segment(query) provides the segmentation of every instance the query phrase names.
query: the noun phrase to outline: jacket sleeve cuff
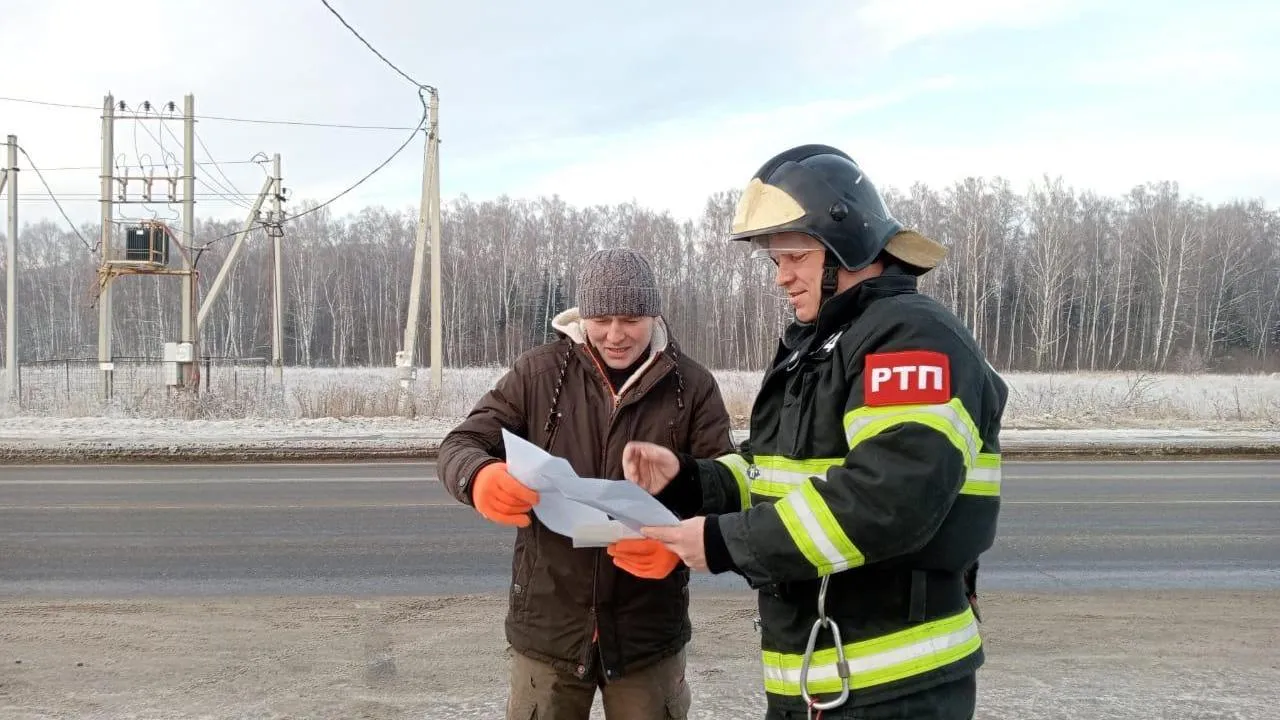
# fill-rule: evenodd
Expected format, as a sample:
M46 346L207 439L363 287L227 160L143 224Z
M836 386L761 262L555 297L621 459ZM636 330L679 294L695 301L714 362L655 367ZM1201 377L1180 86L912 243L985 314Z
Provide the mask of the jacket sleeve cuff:
M680 467L675 478L661 491L653 497L682 519L689 519L699 514L703 504L703 497L701 483L698 473L696 459L691 455L678 452L677 456L680 462Z
M725 541L722 534L719 521L719 515L714 514L706 516L704 527L704 551L708 572L717 574L729 571L739 572Z
M474 507L475 503L473 493L475 481L481 469L486 466L502 460L489 456L483 456L467 464L461 476L462 481L457 493L458 499L468 505Z

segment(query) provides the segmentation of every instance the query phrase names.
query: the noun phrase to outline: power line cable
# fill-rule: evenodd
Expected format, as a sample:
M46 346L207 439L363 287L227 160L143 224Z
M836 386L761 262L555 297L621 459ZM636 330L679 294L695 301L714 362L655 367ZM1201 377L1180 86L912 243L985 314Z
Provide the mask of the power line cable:
M197 192L192 196L198 198L220 198L230 201L238 201L239 199L206 185L207 192ZM59 196L65 199L100 200L100 194L82 191L60 193ZM20 194L20 199L34 199L41 198L48 199L42 194L25 194ZM180 204L182 200L154 200L154 204ZM118 205L120 201L113 201ZM200 183L200 178L195 179ZM135 201L129 202L136 205Z
M426 125L429 115L428 107L420 89L419 96L423 106L423 115L417 127L393 153L381 163L353 184L336 195L323 203L300 213L280 219L274 224L278 226L318 211L336 201L357 188L374 175L385 167L400 154ZM210 241L207 245L215 241Z
M198 166L221 165L256 164L260 164L264 161L261 159L248 159L246 160L225 160L213 162L199 161L195 163ZM43 172L70 171L101 171L101 166L67 166L63 167L44 168ZM141 163L134 166L139 166L143 168L160 167L165 167L160 163Z
M83 236L75 225L71 220L60 202L49 186L40 170L26 150L21 145L17 145L17 149L26 157L28 164L36 174L49 196L53 201L70 227L91 254L97 251L97 245L91 245Z
M258 124L313 127L321 128L387 131L402 131L416 129L405 126L370 125L330 122L234 117L230 116L197 114L192 116L197 119L232 122ZM13 102L63 108L93 110L100 112L103 108L87 105L37 100L34 99L0 96L0 101Z
M257 119L207 115L193 115L197 119L202 119L220 121L259 124L297 126L341 129L362 130L401 131L412 129L406 126L367 125L285 120Z
M218 173L226 182L226 187L230 189L234 194L243 197L248 196L236 186L225 172L220 164L212 155L199 133L193 133L195 138L211 162Z
M419 92L419 98L423 107L423 113L419 123L394 152L381 163L350 186L328 200L314 207L300 213L288 216L270 224L279 226L318 211L330 205L357 188L393 161L425 127L429 118L429 110L421 86ZM222 235L206 242L198 249L202 251L217 242L239 234L239 231ZM259 223L261 227L268 223Z
M350 191L387 164L405 148L419 130L424 128L429 118L429 109L424 93L429 92L435 94L437 88L420 82L393 63L367 40L326 0L320 0L327 10L337 18L342 25L382 61L400 76L417 88L419 99L423 107L423 115L417 127L401 146L381 165L363 178L358 183L329 201L298 215L290 216L291 220L316 211Z
M225 203L233 205L241 210L246 209L243 203L220 193L209 192L205 193L196 193L194 197L200 200L203 204L216 203ZM69 197L65 194L60 194L61 202L70 204L75 203L100 203L101 199L97 195ZM30 195L24 194L19 196L19 201L25 203L44 203L53 202L47 195ZM150 205L179 205L182 201L152 200ZM136 205L148 205L145 203L130 203Z
M285 222L292 221L321 210L357 188L393 161L425 127L429 119L429 111L424 92L436 93L436 88L419 82L395 65L366 40L325 0L321 0L325 7L361 42L381 60L418 89L418 96L423 108L423 114L418 124L395 151L381 163L353 184L328 200L299 214L277 219L269 224L278 227ZM347 129L406 129L383 126L361 126L333 123L314 123L299 121L274 121L195 115L196 118L230 121L329 127L337 127ZM58 103L0 96L1 101L22 102L59 107L90 109L98 109L91 106ZM217 237L203 244L196 252L201 252L220 240L238 235L238 231ZM182 233L193 239L191 229L184 228ZM258 223L265 226L269 223Z
M434 91L434 88L423 84L413 78L389 60L380 52L375 48L338 13L330 4L327 0L321 0L324 6L359 40L372 52L386 64L402 77L419 89L426 89Z
M251 209L252 205L246 194L239 190L230 180L213 157L199 135L194 135L217 171L227 182L229 186L225 186L215 178L210 176L207 181L204 177L196 176L195 181L216 194L246 209ZM161 136L166 133L181 145L183 141L179 139L172 129L162 121L161 126ZM163 143L148 129L144 127L145 131L163 147Z
M134 136L135 154L141 157L141 153L137 146L136 136L138 127L141 126L143 130L152 140L158 144L165 162L163 166L167 172L178 172L182 166L177 157L174 153L166 149L162 137L167 132L181 147L182 142L162 119L160 137L142 122L143 118L135 111L134 116ZM195 181L212 192L213 196L222 198L245 209L250 209L251 205L238 190L229 190L212 177L207 182L202 176L196 176ZM155 204L173 204L178 201L158 200ZM140 162L138 166L140 170L143 166ZM170 160L174 163L171 169Z

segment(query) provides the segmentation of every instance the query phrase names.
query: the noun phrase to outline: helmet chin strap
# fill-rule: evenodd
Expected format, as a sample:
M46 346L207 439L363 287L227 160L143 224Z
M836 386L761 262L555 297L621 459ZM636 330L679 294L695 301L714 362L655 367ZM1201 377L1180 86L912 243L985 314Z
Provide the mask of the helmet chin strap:
M821 297L819 309L832 297L836 294L838 279L838 272L840 268L839 262L833 253L828 250L824 252L824 260L821 290Z

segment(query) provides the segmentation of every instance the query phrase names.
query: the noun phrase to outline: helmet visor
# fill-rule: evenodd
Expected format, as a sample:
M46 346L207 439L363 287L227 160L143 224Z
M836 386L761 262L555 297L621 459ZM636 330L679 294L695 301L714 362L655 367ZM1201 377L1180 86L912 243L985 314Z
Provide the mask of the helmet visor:
M817 252L823 250L822 245L815 240L797 237L797 233L787 233L755 236L750 241L751 250L749 255L751 259L770 259L776 266L781 258L793 262L799 262L810 253Z

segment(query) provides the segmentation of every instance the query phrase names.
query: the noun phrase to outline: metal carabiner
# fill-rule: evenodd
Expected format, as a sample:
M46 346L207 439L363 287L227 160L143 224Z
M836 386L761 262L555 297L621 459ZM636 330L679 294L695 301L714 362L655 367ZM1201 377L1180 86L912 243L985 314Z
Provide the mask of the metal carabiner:
M830 575L823 577L820 587L818 605L818 618L812 627L801 665L800 676L800 690L811 717L814 710L823 711L835 708L846 702L850 694L850 672L838 624L826 617L825 602ZM816 647L818 634L824 626L829 628L834 640L834 646L837 658L837 673L841 680L841 691L837 698L824 702L814 702L808 688L808 673Z

